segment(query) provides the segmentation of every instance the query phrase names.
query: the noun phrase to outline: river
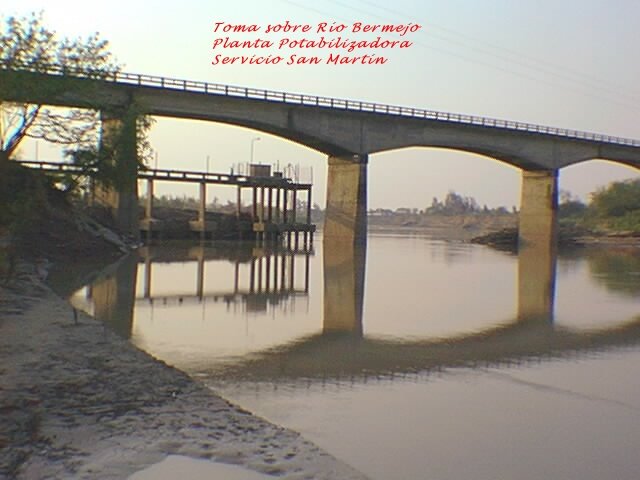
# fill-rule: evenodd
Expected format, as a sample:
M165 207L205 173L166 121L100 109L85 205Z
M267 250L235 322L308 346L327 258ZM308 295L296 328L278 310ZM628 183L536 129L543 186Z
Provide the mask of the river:
M316 240L312 253L218 246L151 246L121 262L99 280L75 293L71 302L103 320L142 349L199 379L228 399L274 423L290 427L375 480L406 479L581 479L637 479L640 468L640 381L640 250L629 248L592 248L559 253L533 251L516 255L470 244L436 241L420 236L370 234L367 247L354 250Z

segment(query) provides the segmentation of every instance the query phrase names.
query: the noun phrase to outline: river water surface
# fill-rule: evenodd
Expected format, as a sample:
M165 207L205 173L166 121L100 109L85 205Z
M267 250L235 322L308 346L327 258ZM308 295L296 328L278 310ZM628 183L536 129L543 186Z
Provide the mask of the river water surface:
M72 301L108 323L142 349L197 378L233 402L275 423L295 430L375 480L406 479L640 479L640 380L640 252L636 249L587 249L557 256L542 252L514 255L475 245L434 241L420 236L370 235L367 249L351 250L317 241L312 253L206 247L150 247L122 262L110 274L74 295Z

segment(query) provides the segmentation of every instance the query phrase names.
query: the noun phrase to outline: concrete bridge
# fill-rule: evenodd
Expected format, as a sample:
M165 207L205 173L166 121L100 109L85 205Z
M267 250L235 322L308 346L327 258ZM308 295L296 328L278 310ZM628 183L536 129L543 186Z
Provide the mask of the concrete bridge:
M560 168L591 159L602 159L640 168L640 141L617 137L496 119L356 101L126 73L115 74L107 80L98 80L88 75L52 67L44 71L12 70L0 65L0 81L11 86L0 100L47 104L57 106L90 108L102 111L105 125L103 140L109 142L110 125L122 125L128 121L129 133L135 139L135 125L126 114L133 105L151 115L203 120L236 125L270 133L327 154L328 160L326 236L357 243L364 240L366 229L367 166L369 154L409 147L436 147L476 153L522 169L522 190L520 224L520 239L523 244L554 244L556 235L557 175ZM136 181L120 187L112 202L120 228L133 232L137 231L137 218L131 215L131 207L137 200ZM115 160L134 177L136 165L130 155L123 155ZM35 81L41 88L26 88Z

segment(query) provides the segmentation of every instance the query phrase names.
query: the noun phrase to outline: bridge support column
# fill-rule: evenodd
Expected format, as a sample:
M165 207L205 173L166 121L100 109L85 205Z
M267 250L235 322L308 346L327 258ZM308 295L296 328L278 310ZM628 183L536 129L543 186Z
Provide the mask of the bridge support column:
M207 231L206 224L206 197L207 185L205 182L201 182L199 186L199 198L198 221L199 227L201 228L200 233L200 238L205 240Z
M138 198L138 188L137 175L138 171L137 148L137 135L136 116L127 111L117 115L102 113L101 149L110 157L109 159L115 167L115 174L112 187L96 187L95 201L110 208L115 226L119 231L138 239L140 234L139 225Z
M353 244L366 242L367 221L366 217L367 197L367 171L368 155L351 155L349 156L329 156L328 161L327 194L327 203L324 227L324 239L333 238Z
M546 171L522 171L521 204L519 218L519 247L533 246L556 246L557 237L558 173L557 169Z
M285 186L285 188L283 188L283 208L282 223L287 224L288 222L288 207L287 202L288 194L288 190Z
M252 189L252 223L254 223L257 221L258 211L258 190L257 186L253 186Z
M275 213L275 219L278 224L282 221L282 216L280 204L281 202L281 189L277 187L276 188L276 192Z
M518 300L518 317L520 321L553 322L557 245L557 205L558 201L557 170L549 171L522 171L522 193L519 224Z
M154 187L154 183L153 179L147 179L147 195L145 207L145 219L150 220L153 215L153 209Z

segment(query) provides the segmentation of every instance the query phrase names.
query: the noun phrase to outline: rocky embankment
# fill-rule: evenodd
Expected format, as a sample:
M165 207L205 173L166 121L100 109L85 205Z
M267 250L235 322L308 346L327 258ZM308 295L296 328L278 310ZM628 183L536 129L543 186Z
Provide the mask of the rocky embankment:
M558 246L561 248L567 248L589 246L603 246L614 245L621 246L640 247L640 235L632 232L595 232L584 229L561 227L558 232ZM517 250L518 244L518 228L508 228L471 238L469 242L489 246L496 249L513 251Z

